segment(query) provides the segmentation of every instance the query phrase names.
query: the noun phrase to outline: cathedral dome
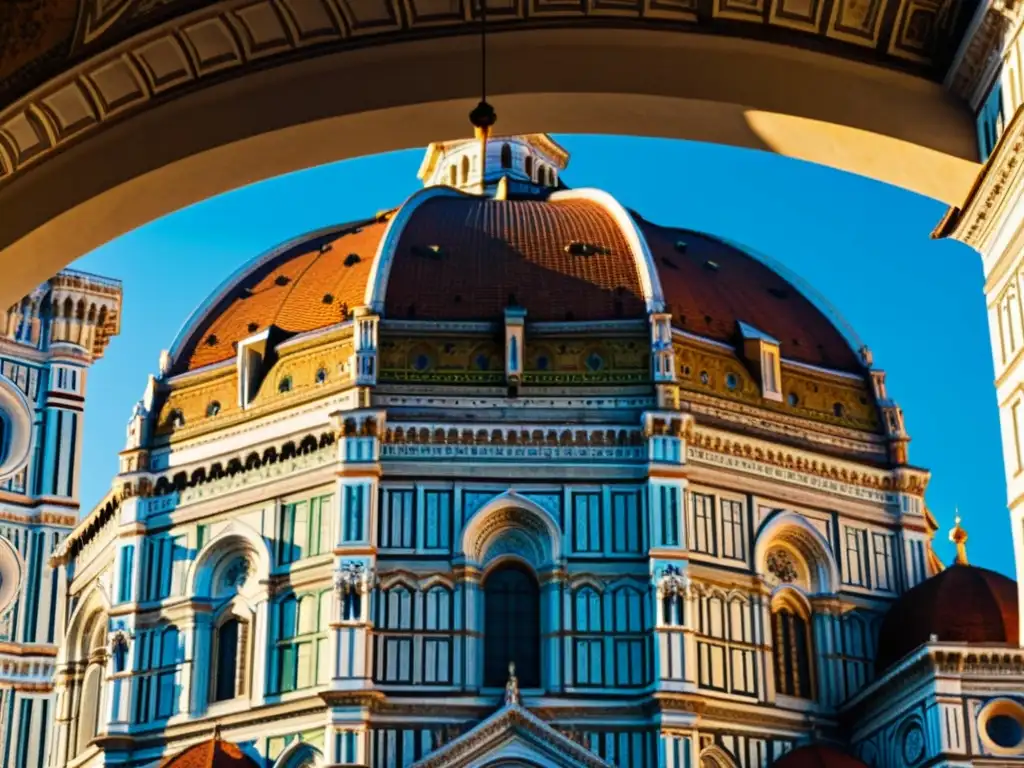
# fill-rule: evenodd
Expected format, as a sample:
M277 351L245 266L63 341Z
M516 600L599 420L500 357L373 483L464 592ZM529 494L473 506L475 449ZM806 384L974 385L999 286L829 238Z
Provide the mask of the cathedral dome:
M787 360L863 375L858 341L831 310L778 268L721 239L688 230L652 224L599 190L568 190L548 173L541 182L513 172L521 153L533 152L533 168L563 168L566 160L541 139L516 139L509 151L495 149L495 165L504 175L482 190L472 190L473 178L459 184L461 161L434 157L420 176L429 184L395 209L368 220L315 232L286 243L250 263L229 279L192 315L172 349L171 373L182 373L233 359L239 342L272 327L287 337L339 324L357 307L366 306L389 320L500 321L507 306L522 307L529 322L613 321L646 318L650 312L668 312L678 329L724 343L736 343L740 321L777 340ZM445 157L458 155L456 145L444 145Z
M833 747L820 744L808 744L792 750L773 763L772 768L868 768L863 762Z
M256 768L256 763L235 744L216 738L206 741L188 748L161 763L159 768Z
M1014 580L987 569L958 562L908 591L891 606L881 625L875 668L881 673L935 636L941 642L980 644L1017 645L1019 636L1017 584Z

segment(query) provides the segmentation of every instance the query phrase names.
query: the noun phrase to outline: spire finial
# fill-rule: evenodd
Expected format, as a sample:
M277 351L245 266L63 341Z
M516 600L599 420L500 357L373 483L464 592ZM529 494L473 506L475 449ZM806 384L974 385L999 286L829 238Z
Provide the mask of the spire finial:
M487 27L487 0L480 0L481 20L481 100L469 115L471 123L474 127L475 137L481 142L481 191L485 187L487 143L490 136L491 129L496 122L497 116L495 110L486 100L487 77L486 71L487 57L486 37Z
M517 678L515 674L515 663L510 661L508 668L509 674L508 680L506 685L505 700L506 705L520 705L520 696Z
M954 520L954 527L950 530L949 537L950 541L956 545L956 557L954 563L956 565L968 565L969 563L967 558L966 545L968 538L968 533L961 525L961 518L957 507Z

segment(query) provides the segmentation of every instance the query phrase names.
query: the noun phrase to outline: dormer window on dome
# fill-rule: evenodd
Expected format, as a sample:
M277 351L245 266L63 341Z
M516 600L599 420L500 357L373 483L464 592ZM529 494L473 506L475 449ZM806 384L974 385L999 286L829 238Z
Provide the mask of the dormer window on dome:
M486 141L486 163L482 162L480 141L474 139L430 144L418 175L426 186L450 186L465 192L480 194L494 194L501 179L505 178L510 191L516 194L535 194L558 187L558 176L568 163L568 153L544 133L520 136L497 137ZM485 178L480 178L483 167Z

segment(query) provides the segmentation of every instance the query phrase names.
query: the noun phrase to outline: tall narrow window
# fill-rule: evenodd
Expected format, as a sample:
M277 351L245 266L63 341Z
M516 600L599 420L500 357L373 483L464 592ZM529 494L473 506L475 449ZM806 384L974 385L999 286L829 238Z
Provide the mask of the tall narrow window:
M500 160L502 169L510 169L512 166L512 152L511 147L507 142L501 146L501 153Z
M470 165L469 157L463 156L461 163L461 176L462 184L467 184L469 179Z
M214 702L226 701L235 698L237 694L239 637L240 621L236 618L232 617L221 624L217 631L215 639L215 659Z
M534 165L532 156L526 156L524 163L524 167L525 175L532 180L533 178Z
M775 673L776 693L806 699L812 699L812 685L810 659L810 633L807 619L799 610L788 604L783 604L773 610L772 617L773 651Z
M453 187L457 186L457 168L453 163L449 168L449 185Z
M518 564L502 565L490 573L484 583L485 608L484 625L484 685L488 687L503 687L507 681L509 663L514 661L520 686L524 688L535 688L541 685L540 664L540 603L539 586L534 575Z

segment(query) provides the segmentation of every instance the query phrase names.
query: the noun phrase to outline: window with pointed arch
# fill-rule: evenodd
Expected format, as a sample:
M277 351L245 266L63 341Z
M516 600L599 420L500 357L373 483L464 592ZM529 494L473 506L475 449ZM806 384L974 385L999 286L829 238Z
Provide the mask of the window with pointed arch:
M812 665L812 640L810 614L802 603L793 596L784 592L776 596L772 603L771 626L772 631L773 661L776 694L811 700L814 696Z
M526 566L514 561L501 564L488 573L483 583L484 599L484 657L483 686L488 687L503 687L507 681L510 661L515 663L520 688L539 688L541 684L540 627L540 590L536 577Z

